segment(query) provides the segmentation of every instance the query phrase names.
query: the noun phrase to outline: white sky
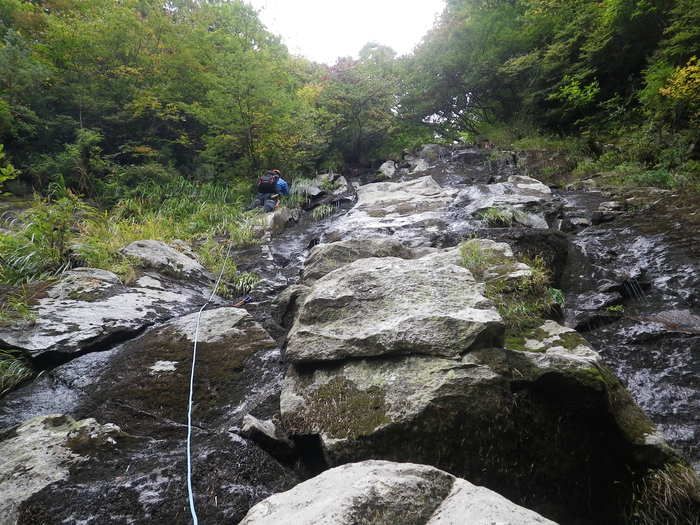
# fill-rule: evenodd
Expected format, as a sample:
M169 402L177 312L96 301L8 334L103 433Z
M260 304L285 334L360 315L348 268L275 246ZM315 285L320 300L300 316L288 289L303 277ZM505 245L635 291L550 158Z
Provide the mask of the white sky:
M312 60L333 65L339 56L356 56L361 48L370 41L390 46L400 55L410 53L432 26L436 17L444 8L444 0L245 0L260 12L260 18L270 31L281 36L291 53L303 55Z

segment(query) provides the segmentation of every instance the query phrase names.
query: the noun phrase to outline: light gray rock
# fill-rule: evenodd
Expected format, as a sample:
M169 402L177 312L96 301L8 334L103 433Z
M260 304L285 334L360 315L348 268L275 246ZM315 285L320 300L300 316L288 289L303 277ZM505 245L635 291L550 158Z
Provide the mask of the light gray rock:
M154 270L162 274L177 278L201 279L206 280L212 278L211 274L196 260L161 241L149 240L140 240L133 242L121 250L122 254L137 260L142 267Z
M410 172L413 174L428 171L431 167L429 161L423 158L419 158L414 161L410 162L412 168Z
M555 525L552 521L513 503L494 492L475 485L432 467L408 463L394 463L386 461L367 461L341 466L327 471L316 477L298 485L288 492L271 496L253 507L242 521L240 525L261 525L287 523L298 525L349 525L360 524L445 525Z
M71 417L55 414L36 418L21 425L13 431L10 437L0 442L0 455L3 459L0 469L0 523L11 524L16 523L18 506L33 495L53 482L67 479L72 466L87 459L80 452L85 449L94 449L103 446L113 446L116 442L115 438L121 434L119 427L110 424L100 425L93 419L74 421Z
M271 306L271 316L274 322L279 326L287 330L291 328L297 317L299 306L302 304L305 297L311 291L308 287L304 285L297 284L286 287L274 300Z
M426 160L432 162L442 159L449 156L450 151L447 147L437 144L424 144L418 153L418 157Z
M547 218L558 211L559 205L554 201L552 193L549 187L534 179L528 177L515 175L508 178L508 182L486 185L473 185L462 190L454 201L454 206L463 208L465 213L477 216L487 210L493 208L509 214L513 222L525 226L544 229L548 228Z
M461 266L470 264L472 253L478 259L487 261L482 264L481 273L473 276L479 282L489 282L497 278L500 282L516 280L531 274L532 270L529 266L516 260L509 245L488 239L470 239L453 248L431 251L420 258L436 265L449 264Z
M449 221L446 216L449 206L459 191L451 188L443 188L431 177L423 177L402 183L385 182L370 184L359 187L357 191L358 202L351 211L336 221L325 236L333 240L364 239L393 236L409 246L429 246L431 236L443 233L447 228Z
M624 213L624 205L617 201L607 201L609 202L604 202L599 205L597 210L593 212L592 219L592 224L598 224L612 221Z
M458 478L454 483L450 493L433 515L427 525L514 525L543 524L554 525L554 522L532 511L515 504L498 494L484 487L477 486Z
M371 257L396 257L406 259L415 258L415 251L405 246L399 240L388 238L356 240L349 240L316 245L311 251L304 264L303 280L308 283L321 277L340 267L360 259Z
M88 268L79 268L65 273L60 280L51 286L32 308L37 319L31 323L0 327L0 343L23 350L35 357L50 353L71 354L132 336L154 323L192 311L210 292L208 288L209 284L185 284L153 273L138 280L135 287L124 286L116 275L108 271Z
M291 210L285 207L281 207L271 213L266 214L264 217L266 224L266 229L270 231L274 235L280 234L291 224L299 220L300 215L298 210Z
M388 179L392 179L396 175L397 171L397 167L395 162L391 160L385 162L380 166L378 171L384 178Z
M483 294L483 285L476 283L468 270L450 263L442 265L428 259L406 260L392 257L360 259L336 270L315 282L300 308L297 320L289 334L286 358L293 362L335 360L350 357L362 357L392 354L425 354L456 357L467 351L475 345L499 344L504 328L499 314Z

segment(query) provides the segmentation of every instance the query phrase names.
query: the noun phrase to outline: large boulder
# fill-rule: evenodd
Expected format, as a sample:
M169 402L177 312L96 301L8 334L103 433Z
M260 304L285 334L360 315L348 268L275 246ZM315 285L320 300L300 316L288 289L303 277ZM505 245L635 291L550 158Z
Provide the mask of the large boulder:
M617 523L647 479L683 463L663 442L652 424L590 346L577 332L551 321L503 340L499 315L482 296L483 286L458 265L466 254L459 248L429 251L418 259L365 258L341 266L306 286L288 339L287 357L291 364L284 381L280 402L283 424L294 437L317 436L326 459L331 466L374 458L425 463L485 485L517 501L563 521L581 517L583 523L606 522ZM481 273L481 279L503 281L528 276L532 269L514 261L508 245L486 240L471 240L479 245L479 252L488 251L491 266ZM693 508L692 495L678 507ZM695 479L684 465L686 479ZM595 469L586 458L595 458Z
M379 167L378 172L381 177L385 179L392 179L396 175L397 171L397 167L395 162L391 160L388 160Z
M253 507L240 525L268 525L284 523L299 525L323 524L328 525L381 524L400 523L404 525L489 525L497 523L501 525L555 525L552 521L524 508L485 488L477 486L432 467L407 463L393 463L385 461L367 461L334 468L283 493L272 496Z
M179 279L194 279L206 281L214 278L200 263L190 256L161 241L151 240L139 240L131 243L121 250L122 254L135 260L141 267L154 270L161 274Z
M464 213L478 217L490 210L496 210L508 217L501 220L529 227L547 229L549 221L557 214L560 208L560 204L556 202L549 187L534 179L523 176L514 175L509 177L507 182L485 185L477 185L469 186L461 191L454 202L454 206L462 208Z
M142 433L154 420L184 423L192 351L197 314L193 313L166 323L138 338L107 352L90 353L45 373L35 381L11 393L0 401L0 430L40 415L61 410L83 417L105 417L127 431L139 428ZM194 415L197 425L226 429L241 422L244 415L252 411L258 416L269 417L277 413L276 405L282 373L278 346L245 310L236 308L219 308L202 312L198 339L197 384L207 394L198 401Z
M0 327L0 345L22 350L39 361L41 365L64 361L75 355L95 350L102 350L136 335L152 324L190 312L203 303L210 292L210 284L178 280L153 272L142 274L132 286L125 286L116 275L104 270L89 268L79 268L67 272L55 283L48 287L32 310L36 317L35 321ZM193 267L196 261L190 260Z
M15 423L18 417L28 417L62 407L77 419L93 418L103 424L116 424L121 430L109 448L84 444L86 458L51 483L28 491L18 511L18 524L94 521L99 523L152 522L180 523L187 519L181 502L186 501L184 437L187 431L187 404L192 354L197 318L196 313L172 321L110 351L97 362L91 353L43 375L37 382L15 391L0 402L3 429ZM252 505L271 494L291 487L298 480L290 471L253 442L241 437L244 418L265 421L279 418L279 392L282 375L281 357L276 344L244 309L220 308L203 312L200 320L194 388L193 422L193 484L200 517L204 523L238 522ZM63 378L77 378L82 371L86 377L74 384L56 385ZM24 461L28 466L41 451L29 449ZM0 480L10 476L15 466L0 467ZM11 429L0 436L0 449L15 432ZM78 365L86 358L88 367Z
M449 222L446 214L458 191L451 188L443 188L430 176L400 183L386 182L370 184L359 187L357 191L358 202L353 209L334 223L331 230L327 232L325 238L330 241L349 239L363 239L394 236L409 246L430 246L432 237L442 234L447 227Z
M297 320L289 335L286 357L292 362L325 361L354 357L364 357L394 354L427 354L451 357L459 356L471 347L498 344L504 329L500 316L488 300L482 295L483 285L476 283L469 270L452 264L438 264L425 259L408 260L391 257L361 259L340 268L320 279L313 285L300 308Z

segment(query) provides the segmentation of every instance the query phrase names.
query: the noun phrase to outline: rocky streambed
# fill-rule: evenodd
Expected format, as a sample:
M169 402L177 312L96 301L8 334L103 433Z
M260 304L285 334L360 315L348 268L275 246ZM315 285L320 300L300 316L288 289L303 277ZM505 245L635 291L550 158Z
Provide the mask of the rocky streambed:
M262 243L234 254L239 269L262 276L245 311L218 300L202 315L194 411L194 493L201 523L290 523L696 523L700 510L698 482L687 459L697 462L697 315L698 253L687 235L670 236L661 222L634 220L669 200L586 192L553 192L505 155L496 160L486 151L427 146L418 154L384 165L379 179L372 173L314 194L310 204L334 204L334 214L317 222L308 214L277 213ZM0 523L188 523L184 447L189 366L196 311L204 301L213 279L189 254L147 240L129 248L132 257L142 257L144 271L135 284L126 287L107 271L84 269L70 272L39 301L37 325L0 329L0 346L23 350L47 371L0 400L0 456L13 458L0 469ZM515 335L489 294L492 289L514 290L536 274L537 269L521 262L525 256L545 259L566 301L558 311ZM469 268L460 244L466 239L483 264Z

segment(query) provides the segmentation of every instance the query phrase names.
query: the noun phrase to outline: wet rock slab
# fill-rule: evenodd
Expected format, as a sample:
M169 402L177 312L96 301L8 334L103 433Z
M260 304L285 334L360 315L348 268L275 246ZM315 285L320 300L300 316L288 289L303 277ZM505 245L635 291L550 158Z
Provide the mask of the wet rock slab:
M27 491L25 502L19 508L18 523L58 523L94 520L100 523L157 522L189 523L189 515L186 511L184 440L186 433L188 387L196 313L167 323L103 355L93 374L66 387L71 393L72 415L78 418L92 417L105 424L116 424L121 430L113 445L106 449L85 444L81 453L85 457L61 478L46 486ZM234 434L246 414L252 414L263 420L279 416L278 400L281 371L280 355L275 343L246 311L232 308L221 308L203 312L199 332L193 415L194 487L202 523L237 522L250 506L272 493L290 488L297 480L292 473L255 444ZM56 391L49 385L41 396L42 384L28 386L30 395L22 396L23 388L0 402L23 413L46 410L50 393ZM71 373L62 376L75 378L90 367L74 366L89 354L70 363ZM8 474L2 470L0 480Z
M476 185L467 187L461 191L455 200L454 206L462 208L465 214L476 216L488 210L495 209L507 214L512 222L529 227L546 229L550 220L557 214L561 205L555 200L550 188L538 181L529 177L513 175L509 177L507 182L485 185Z
M19 506L17 525L77 523L121 524L126 523L168 523L185 525L192 522L187 506L186 467L182 439L152 439L146 436L127 436L116 440L116 444L109 449L93 449L87 460L73 466L67 479L55 482L30 496ZM290 472L256 446L236 436L223 434L206 434L195 431L193 445L195 451L193 485L199 522L203 524L237 523L255 503L277 492L287 490L296 484L297 480Z
M76 421L69 417L55 414L35 418L21 425L10 433L3 436L0 442L0 455L3 459L2 472L0 479L0 522L5 523L17 523L19 506L32 495L52 483L68 479L70 475L70 469L90 458L83 453L86 446L95 449L103 447L110 448L117 444L116 439L122 435L120 429L114 425L98 425L94 419Z

